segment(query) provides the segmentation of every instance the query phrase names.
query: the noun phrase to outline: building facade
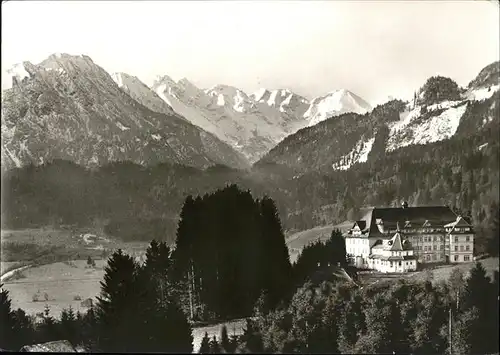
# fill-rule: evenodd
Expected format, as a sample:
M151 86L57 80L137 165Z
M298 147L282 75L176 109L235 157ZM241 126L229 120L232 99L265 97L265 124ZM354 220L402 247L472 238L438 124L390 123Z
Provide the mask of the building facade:
M361 210L362 218L354 223L352 228L344 235L346 243L346 251L355 265L359 267L371 268L370 257L373 253L373 248L383 242L392 239L397 232L401 233L412 247L414 255L418 263L453 263L468 262L473 260L474 238L474 230L468 221L462 217L457 215L447 206L410 207L405 203L399 208L365 208Z
M383 272L404 272L415 271L417 268L417 262L416 257L414 254L414 250L409 241L403 237L398 230L392 239L386 240L380 240L372 247L371 252L368 258L368 268Z

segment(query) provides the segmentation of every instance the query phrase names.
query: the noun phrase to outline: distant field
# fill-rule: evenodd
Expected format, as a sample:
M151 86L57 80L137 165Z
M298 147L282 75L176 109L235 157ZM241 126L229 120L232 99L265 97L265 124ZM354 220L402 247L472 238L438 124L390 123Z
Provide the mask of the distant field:
M70 259L86 259L89 255L96 258L105 257L106 253L120 248L132 255L136 256L144 253L148 243L144 242L123 242L114 238L109 237L102 233L86 229L77 230L44 228L36 229L8 230L1 230L1 237L2 249L1 258L2 262L13 262L28 261L32 263L36 261L41 264L48 263Z
M10 293L13 308L21 308L31 315L43 311L46 303L50 306L52 315L58 317L62 309L71 306L76 310L80 309L87 310L80 306L81 301L72 300L76 295L80 296L82 300L97 296L100 290L100 282L103 277L103 268L109 254L120 247L126 253L135 257L142 257L149 243L143 242L123 242L107 236L99 232L86 229L78 230L43 228L36 229L10 230L1 230L1 274L20 266L29 265L33 266L4 281L4 286ZM85 269L88 255L96 262L96 269ZM39 291L40 302L33 302L32 298ZM44 296L46 292L49 300L45 301Z
M91 269L85 268L87 262L83 260L80 260L69 263L59 262L27 269L21 272L24 277L16 280L12 280L4 282L4 287L9 291L12 301L12 309L21 308L31 315L43 311L46 304L50 306L52 316L59 317L61 310L71 305L75 311L80 309L84 312L87 308L80 306L81 301L98 296L100 289L100 283L104 274L103 268L105 264L105 260L95 260L96 264L96 269ZM33 295L39 294L39 302L33 302ZM48 296L49 301L45 301L44 296L45 292ZM75 301L74 296L80 296L81 300Z
M333 226L323 226L317 227L307 230L295 233L291 235L286 239L286 243L288 247L290 256L290 261L293 263L297 258L303 248L310 243L317 240L326 241L330 237L332 230L336 228L343 231L352 226L352 222L347 221L340 224Z
M7 230L1 230L1 235L2 243L6 242L33 243L39 245L64 245L69 242L72 244L76 244L71 238L74 232L70 230L47 228L39 228L35 229Z

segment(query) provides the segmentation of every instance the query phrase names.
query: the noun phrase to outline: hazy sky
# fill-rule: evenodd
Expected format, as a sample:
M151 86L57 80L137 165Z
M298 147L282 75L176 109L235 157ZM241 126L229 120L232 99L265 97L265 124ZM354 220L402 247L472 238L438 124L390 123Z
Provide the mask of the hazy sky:
M398 97L409 95L430 76L439 74L451 77L461 85L466 85L483 67L499 58L499 7L494 2L480 1L313 1L130 1L126 2L112 1L10 1L2 4L2 72L13 64L25 60L38 63L53 53L86 54L109 72L122 71L137 76L150 86L156 76L167 74L176 80L186 77L195 84L204 88L220 83L236 86L250 93L261 87L274 88L287 87L309 98L340 88L349 89L372 103L390 95Z

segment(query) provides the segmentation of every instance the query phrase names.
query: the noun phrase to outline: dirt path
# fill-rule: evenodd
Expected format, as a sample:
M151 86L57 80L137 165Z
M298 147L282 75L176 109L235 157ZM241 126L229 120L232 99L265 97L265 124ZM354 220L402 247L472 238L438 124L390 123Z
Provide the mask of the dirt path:
M16 268L7 272L0 276L0 282L3 282L13 276L15 272L20 271L21 271L28 268L32 266L33 265L27 265L25 266L21 266L23 267Z

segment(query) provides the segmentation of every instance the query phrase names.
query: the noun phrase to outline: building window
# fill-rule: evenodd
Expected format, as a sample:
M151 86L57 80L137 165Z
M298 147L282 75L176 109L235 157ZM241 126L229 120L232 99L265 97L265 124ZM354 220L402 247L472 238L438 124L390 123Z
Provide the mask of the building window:
M455 251L458 251L458 246L456 244L454 248L455 248Z
M470 246L468 245L466 245L466 251L470 251Z
M437 241L437 236L434 236L433 239L433 241Z
M467 227L463 229L466 231L470 231L470 229L471 228Z
M462 244L460 247L460 251L463 252L464 251L464 247Z
M458 261L458 257L460 257L458 255L454 255L454 261Z
M466 242L469 242L470 240L470 236L466 236Z
M439 250L442 250L443 249L443 245L441 243L439 246Z
M455 236L455 241L457 244L458 240L458 236Z
M436 251L437 249L437 245L435 245L437 244L433 245L433 250Z
M400 260L398 265L401 266L401 262Z
M464 261L470 261L470 256L468 255L464 255Z
M426 255L426 260L429 261L430 261L430 255Z
M435 261L436 260L436 256L434 253L432 256L432 260Z

